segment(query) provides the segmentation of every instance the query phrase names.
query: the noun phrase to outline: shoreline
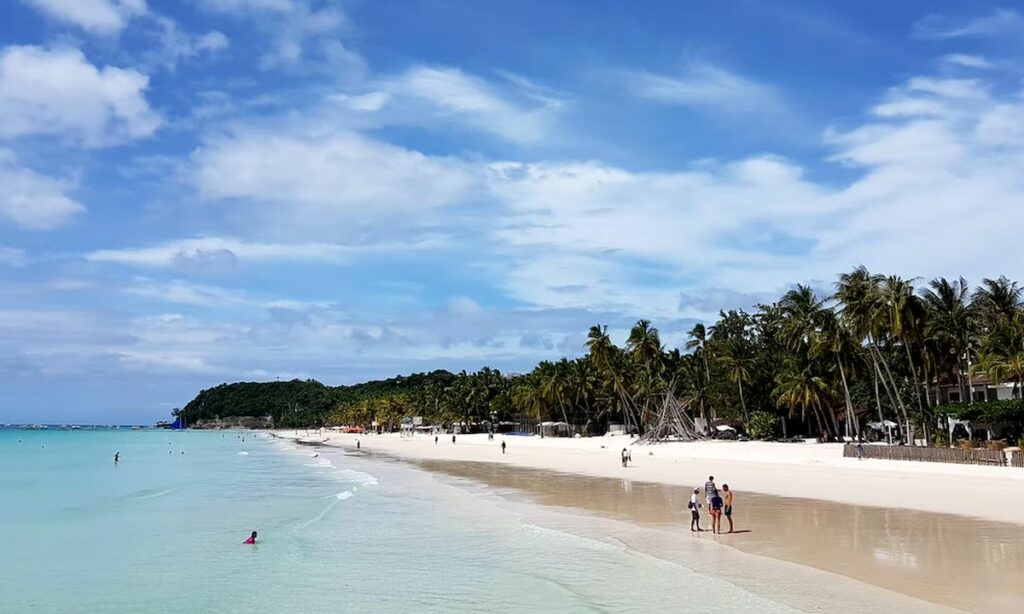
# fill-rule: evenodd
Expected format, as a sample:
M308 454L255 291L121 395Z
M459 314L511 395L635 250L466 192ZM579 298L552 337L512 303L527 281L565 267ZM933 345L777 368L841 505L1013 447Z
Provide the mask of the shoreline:
M451 435L442 435L437 446L428 434L405 439L397 434L375 435L356 435L325 431L264 431L286 439L354 450L358 439L364 452L379 452L410 460L439 460L493 463L595 477L614 478L674 486L701 487L709 475L715 475L717 484L729 483L735 491L832 502L850 505L912 510L1024 525L1024 470L1016 468L884 460L859 460L842 457L842 444L797 444L766 442L678 442L649 445L631 445L635 440L623 436L570 439L509 436L487 441L485 434L458 435L456 444L451 444ZM619 453L624 446L632 452L633 461L627 469L620 466ZM509 447L503 456L500 446L503 439Z
M960 608L969 611L982 604L989 611L1011 611L1010 605L1024 598L1024 592L1017 588L1012 571L1024 563L1024 538L1018 525L933 512L831 501L827 498L793 497L759 493L738 486L737 535L691 534L686 530L685 505L691 485L648 479L618 465L618 448L578 449L566 451L563 447L580 441L564 440L533 446L563 458L559 468L529 466L549 459L524 445L519 459L501 458L500 437L488 443L485 436L459 436L455 445L442 440L435 447L432 437L413 440L387 436L317 435L291 431L274 435L300 443L353 452L357 438L368 460L376 456L405 462L445 478L474 481L510 503L527 502L561 512L569 518L597 518L637 529L628 545L640 551L688 566L706 566L703 571L766 591L760 576L782 573L771 564L792 565L822 573L851 582L940 608ZM736 573L698 558L682 558L677 549L696 545L716 551L720 546L740 556L768 560L756 573ZM798 474L810 455L829 452L813 445L768 468ZM646 459L649 473L662 446L632 446L634 462ZM738 445L714 443L702 446L703 461L711 461ZM585 472L577 470L581 457L594 465L597 458L615 461L610 470L606 462ZM681 456L661 454L663 461L678 472ZM730 472L725 479L742 485L742 475ZM959 471L953 477L974 479L973 471ZM813 603L810 589L801 597L806 605ZM942 482L948 474L924 471ZM654 451L656 456L638 457L638 450ZM841 584L829 581L830 592ZM905 472L889 470L899 477ZM710 522L705 512L701 522Z

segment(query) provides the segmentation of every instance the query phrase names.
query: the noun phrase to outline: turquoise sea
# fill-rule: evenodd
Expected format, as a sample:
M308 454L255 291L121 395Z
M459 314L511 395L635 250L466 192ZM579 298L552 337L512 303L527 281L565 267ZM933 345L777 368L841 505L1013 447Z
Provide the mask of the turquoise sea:
M784 612L793 610L718 579L605 540L589 539L535 524L497 499L448 483L421 469L394 461L300 447L259 434L225 432L0 430L0 526L5 537L0 552L0 612L565 612L635 612L680 611ZM258 546L241 544L253 529L260 531Z

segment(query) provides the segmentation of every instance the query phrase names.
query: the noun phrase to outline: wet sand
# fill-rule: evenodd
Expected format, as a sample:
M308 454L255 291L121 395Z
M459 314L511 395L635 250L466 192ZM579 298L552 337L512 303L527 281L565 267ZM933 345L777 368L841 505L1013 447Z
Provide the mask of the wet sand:
M510 501L522 500L623 521L657 531L658 535L711 541L736 548L743 552L809 566L929 602L973 612L1020 612L1024 604L1024 526L920 511L848 505L834 502L737 492L733 517L737 533L730 535L690 534L687 504L692 488L609 478L589 477L477 462L422 460L412 462L430 471L487 485L494 493ZM664 557L667 542L648 535L628 545ZM710 527L710 518L702 513L702 527Z

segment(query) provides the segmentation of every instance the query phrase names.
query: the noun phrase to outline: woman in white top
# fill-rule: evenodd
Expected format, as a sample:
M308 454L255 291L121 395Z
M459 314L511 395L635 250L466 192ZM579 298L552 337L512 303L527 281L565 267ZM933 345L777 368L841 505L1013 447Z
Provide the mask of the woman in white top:
M688 506L691 512L691 532L698 532L703 530L699 527L700 517L699 508L701 507L700 498L700 489L695 487Z

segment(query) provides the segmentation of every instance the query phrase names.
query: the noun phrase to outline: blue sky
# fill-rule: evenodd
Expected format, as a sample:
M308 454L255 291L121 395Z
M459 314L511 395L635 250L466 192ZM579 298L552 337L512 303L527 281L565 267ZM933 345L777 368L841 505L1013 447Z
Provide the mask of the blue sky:
M837 273L856 265L907 276L1024 276L1024 259L1015 256L1024 227L1024 11L1009 3L748 1L559 2L236 0L9 0L0 7L0 401L0 421L151 421L188 401L198 389L226 381L310 377L334 384L434 368L527 370L539 359L579 354L589 325L606 323L619 341L640 316L652 319L669 345L680 345L693 321L776 297L797 282L827 288Z

